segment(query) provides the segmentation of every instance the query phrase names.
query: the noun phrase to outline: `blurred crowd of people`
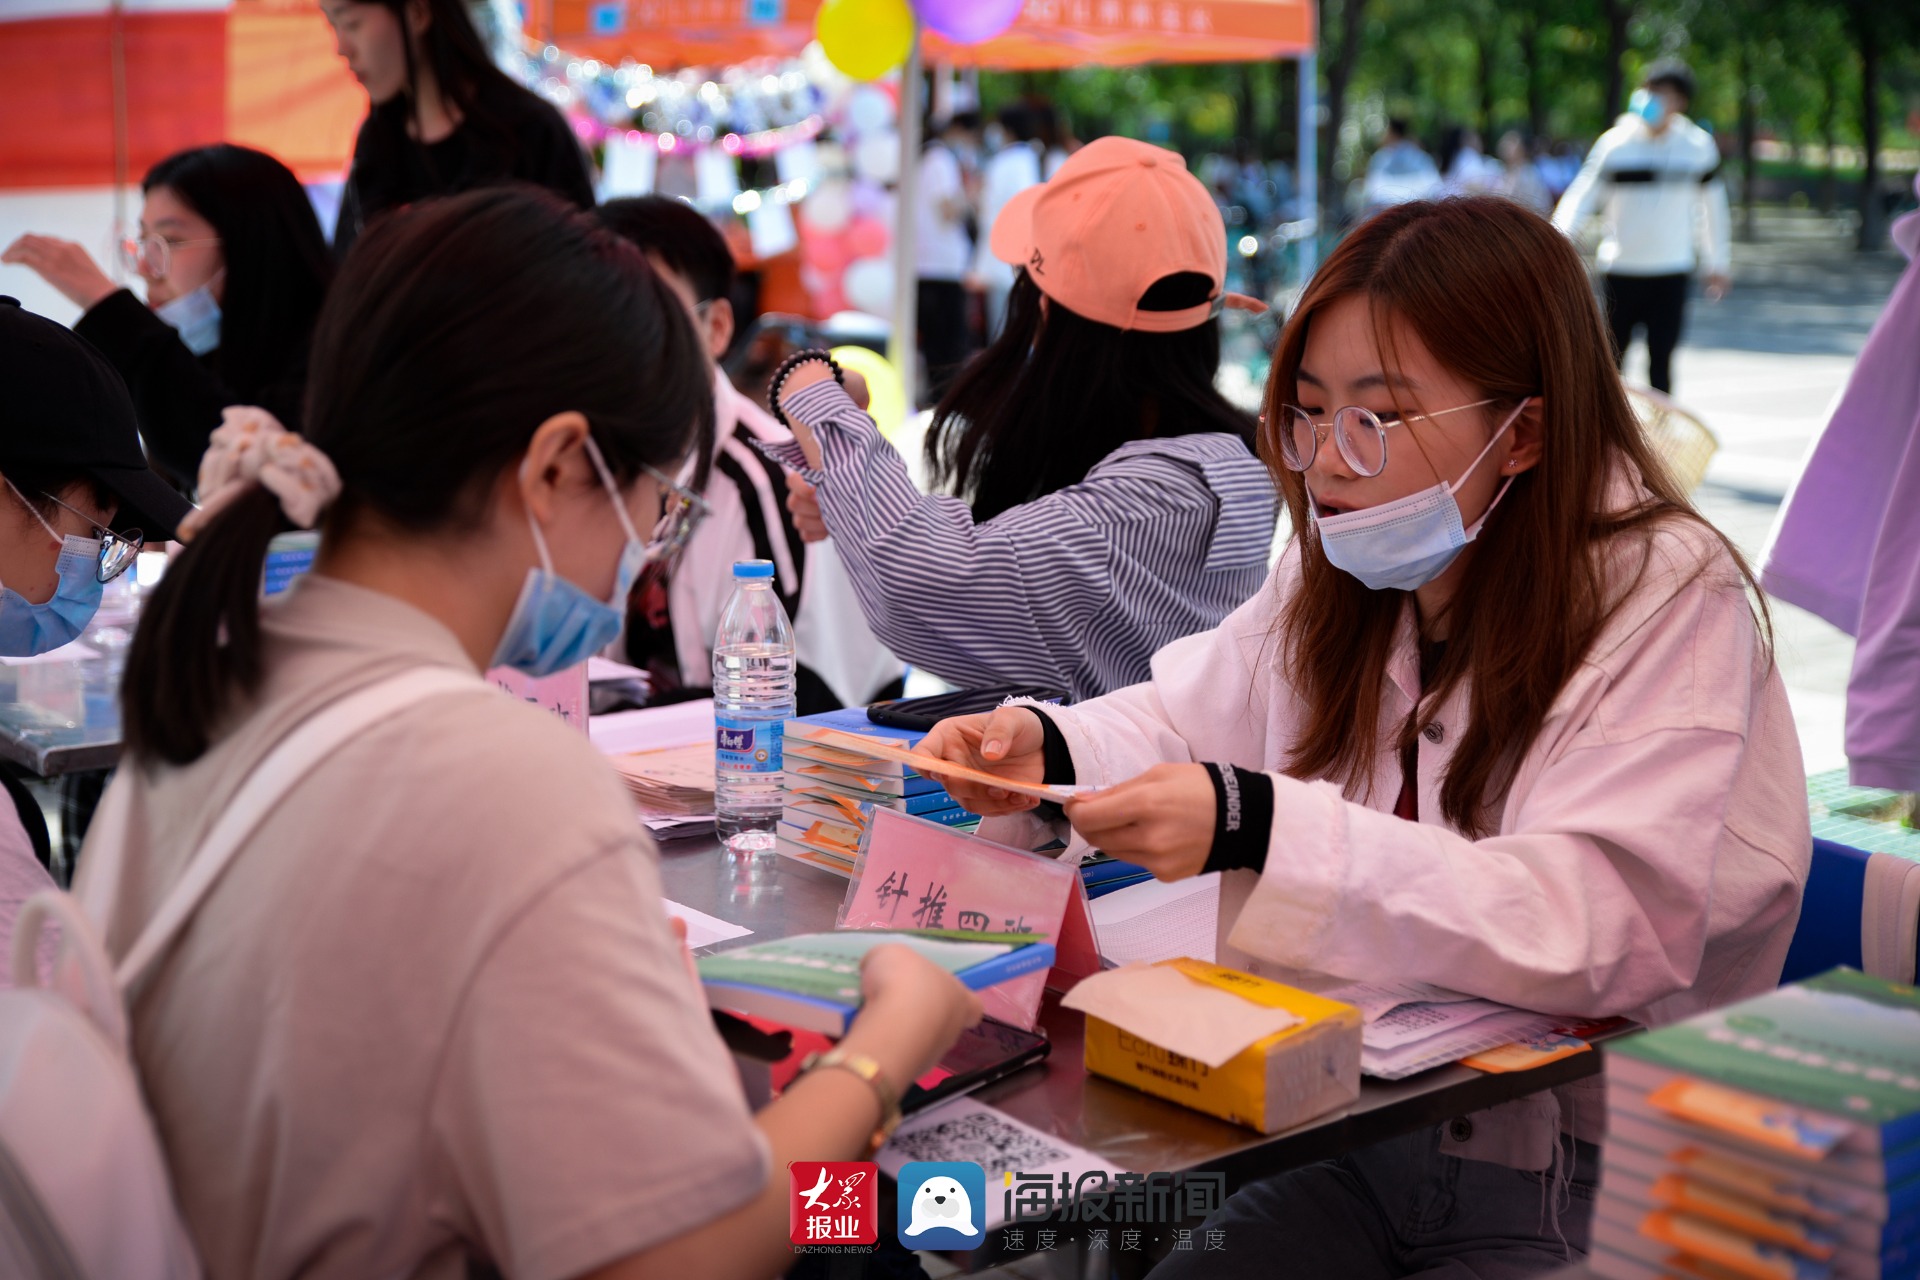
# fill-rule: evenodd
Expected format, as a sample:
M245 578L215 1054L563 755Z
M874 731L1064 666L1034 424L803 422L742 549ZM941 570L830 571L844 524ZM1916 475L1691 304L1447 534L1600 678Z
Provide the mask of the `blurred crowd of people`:
M977 109L965 108L929 122L917 183L916 261L920 345L927 372L926 403L937 401L967 357L993 340L1004 325L1015 271L994 257L989 246L993 225L1007 203L1021 192L1050 178L1081 145L1052 104L1036 99L1008 104L985 122Z
M1388 119L1382 141L1373 154L1352 203L1355 214L1364 215L1395 204L1444 195L1502 194L1543 215L1547 214L1579 175L1584 149L1569 139L1529 138L1516 129L1501 133L1490 154L1479 130L1455 125L1444 129L1433 152L1423 147L1404 118Z

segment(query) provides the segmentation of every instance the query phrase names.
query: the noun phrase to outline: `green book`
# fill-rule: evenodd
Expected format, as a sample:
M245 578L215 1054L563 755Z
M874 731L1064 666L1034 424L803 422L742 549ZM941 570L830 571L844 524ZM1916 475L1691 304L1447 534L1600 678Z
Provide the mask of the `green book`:
M1038 934L991 934L952 930L846 930L765 941L699 958L697 964L710 1006L760 1017L838 1037L845 1034L861 1004L860 964L869 950L886 943L902 943L955 976L970 989L977 990L1052 966L1055 949Z
M1920 990L1879 980L1853 969L1840 968L1677 1024L1608 1045L1608 1077L1623 1102L1721 1131L1799 1159L1820 1160L1845 1151L1906 1165L1920 1136ZM1888 1168L1883 1175L1894 1181L1912 1170Z

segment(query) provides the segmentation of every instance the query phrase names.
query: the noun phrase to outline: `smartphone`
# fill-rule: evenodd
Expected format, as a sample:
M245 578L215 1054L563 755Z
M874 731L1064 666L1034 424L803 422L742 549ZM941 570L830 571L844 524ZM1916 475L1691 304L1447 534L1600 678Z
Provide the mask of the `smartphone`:
M953 1097L973 1091L1043 1060L1050 1053L1051 1043L1045 1036L987 1018L965 1031L929 1074L907 1090L900 1103L904 1114L911 1114ZM928 1083L935 1074L943 1077L936 1082Z
M1041 702L1065 704L1065 691L1034 686L1007 685L988 688L964 689L927 697L884 701L873 704L866 709L869 722L889 727L926 732L942 719L991 711L1009 698L1029 697Z

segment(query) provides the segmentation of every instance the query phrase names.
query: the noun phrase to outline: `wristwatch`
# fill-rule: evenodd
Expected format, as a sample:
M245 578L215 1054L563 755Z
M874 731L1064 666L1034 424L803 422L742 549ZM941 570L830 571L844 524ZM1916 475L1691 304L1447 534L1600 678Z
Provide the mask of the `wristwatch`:
M839 1068L857 1075L867 1083L881 1103L882 1114L880 1122L870 1139L869 1156L881 1148L899 1126L903 1118L899 1101L894 1095L877 1062L868 1055L836 1047L824 1053L810 1054L802 1063L802 1074L809 1074L818 1069Z

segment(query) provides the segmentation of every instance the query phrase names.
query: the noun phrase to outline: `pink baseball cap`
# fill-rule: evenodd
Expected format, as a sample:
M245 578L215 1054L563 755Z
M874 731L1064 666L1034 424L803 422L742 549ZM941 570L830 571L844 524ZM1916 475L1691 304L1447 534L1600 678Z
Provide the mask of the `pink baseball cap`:
M1126 330L1165 333L1191 329L1218 315L1224 304L1264 311L1258 301L1224 293L1227 229L1205 185L1187 171L1181 155L1134 139L1108 135L1090 142L1065 161L1052 179L1021 192L1004 205L991 228L990 249L999 260L1025 269L1045 296L1088 319ZM1207 302L1175 311L1140 310L1138 303L1156 281L1180 273L1198 273L1214 282Z

